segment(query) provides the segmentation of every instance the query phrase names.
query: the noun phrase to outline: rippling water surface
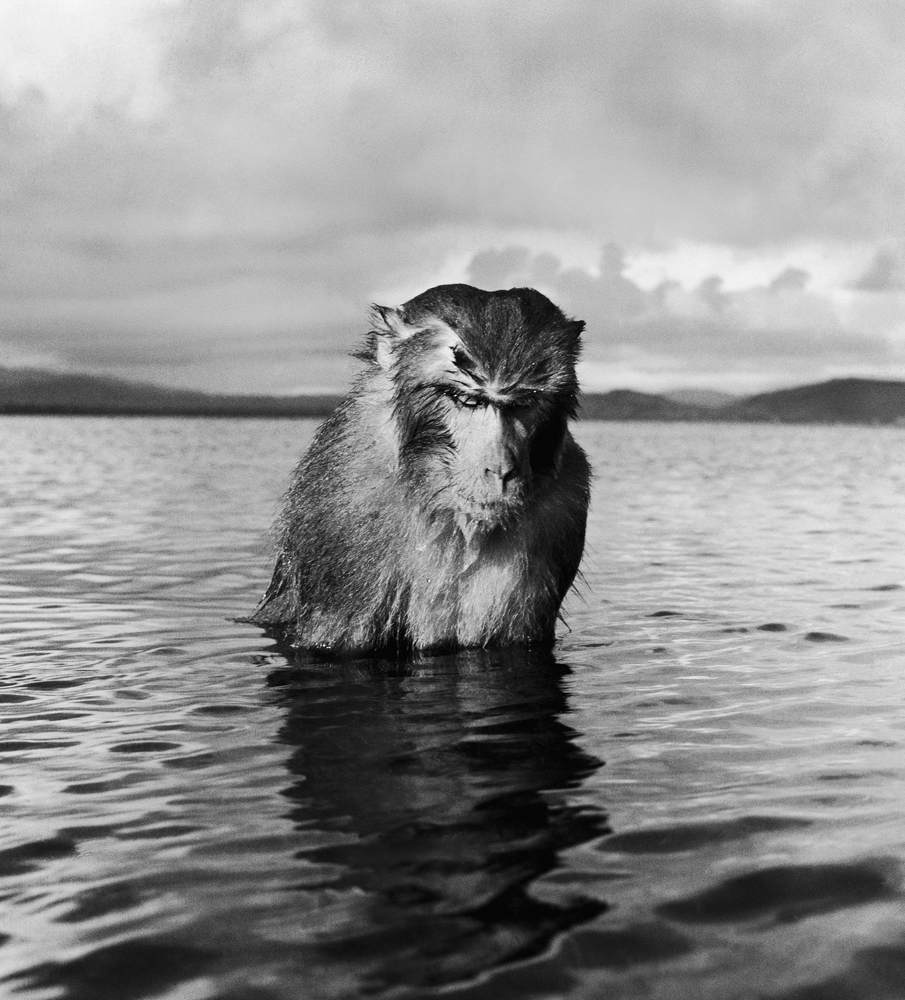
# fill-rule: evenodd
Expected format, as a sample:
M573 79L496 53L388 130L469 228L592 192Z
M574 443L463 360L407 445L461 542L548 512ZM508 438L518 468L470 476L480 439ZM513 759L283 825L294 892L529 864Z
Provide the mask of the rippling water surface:
M578 431L595 464L596 482L583 582L554 653L474 652L407 662L288 660L256 629L232 620L249 612L269 576L266 531L291 468L314 430L311 422L4 418L0 430L0 995L22 998L288 1000L362 996L484 998L621 997L808 1000L905 997L905 431L899 429L585 424Z

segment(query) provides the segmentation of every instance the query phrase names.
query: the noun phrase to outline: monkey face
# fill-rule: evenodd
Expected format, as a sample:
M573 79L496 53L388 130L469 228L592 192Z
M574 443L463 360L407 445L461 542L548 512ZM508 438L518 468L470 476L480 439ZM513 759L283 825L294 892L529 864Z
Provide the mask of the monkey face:
M390 378L399 450L399 471L423 508L448 512L472 526L490 528L503 523L526 507L545 480L556 477L568 418L575 413L577 390L575 367L581 323L570 321L543 295L528 288L489 293L465 286L441 286L413 299L398 310L377 309L372 357Z

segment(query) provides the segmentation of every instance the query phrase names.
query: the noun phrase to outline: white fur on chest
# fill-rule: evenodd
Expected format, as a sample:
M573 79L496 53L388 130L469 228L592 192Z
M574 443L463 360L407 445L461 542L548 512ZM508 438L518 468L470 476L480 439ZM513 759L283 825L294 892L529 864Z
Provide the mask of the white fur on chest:
M418 644L428 646L452 644L478 646L507 641L508 636L516 634L537 611L538 602L547 600L548 590L544 568L532 563L523 533L517 530L490 532L478 530L463 533L458 526L448 524L439 530L427 530L410 549L401 575L407 598L406 616L409 630Z

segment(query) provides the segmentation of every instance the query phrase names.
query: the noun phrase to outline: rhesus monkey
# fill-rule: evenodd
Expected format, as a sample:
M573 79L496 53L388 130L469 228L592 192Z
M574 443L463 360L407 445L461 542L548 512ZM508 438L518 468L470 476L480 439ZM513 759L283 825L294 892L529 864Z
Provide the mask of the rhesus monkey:
M377 306L372 310L372 329L357 356L367 364L345 399L322 425L296 471L277 525L277 558L271 584L250 620L293 646L343 653L383 650L440 649L552 643L558 610L576 575L584 544L590 473L586 457L566 426L576 412L578 389L575 368L583 322L569 319L539 291L524 288L487 292L462 284L433 287L396 309Z

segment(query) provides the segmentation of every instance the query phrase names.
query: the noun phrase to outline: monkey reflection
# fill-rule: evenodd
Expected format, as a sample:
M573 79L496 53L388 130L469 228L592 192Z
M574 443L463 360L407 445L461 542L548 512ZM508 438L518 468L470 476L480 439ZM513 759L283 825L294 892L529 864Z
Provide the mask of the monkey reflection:
M575 733L559 717L567 708L560 678L569 671L543 651L473 651L422 659L405 668L376 660L324 665L313 661L271 673L270 683L284 693L287 718L280 737L294 749L289 764L294 780L285 791L295 824L322 843L298 856L325 869L324 889L350 892L358 902L339 929L332 925L314 960L347 966L373 989L401 983L426 985L454 981L505 961L539 952L559 930L589 919L605 907L597 901L579 897L559 906L531 897L530 882L556 866L559 852L608 832L603 813L570 804L567 793L602 764L575 744Z

